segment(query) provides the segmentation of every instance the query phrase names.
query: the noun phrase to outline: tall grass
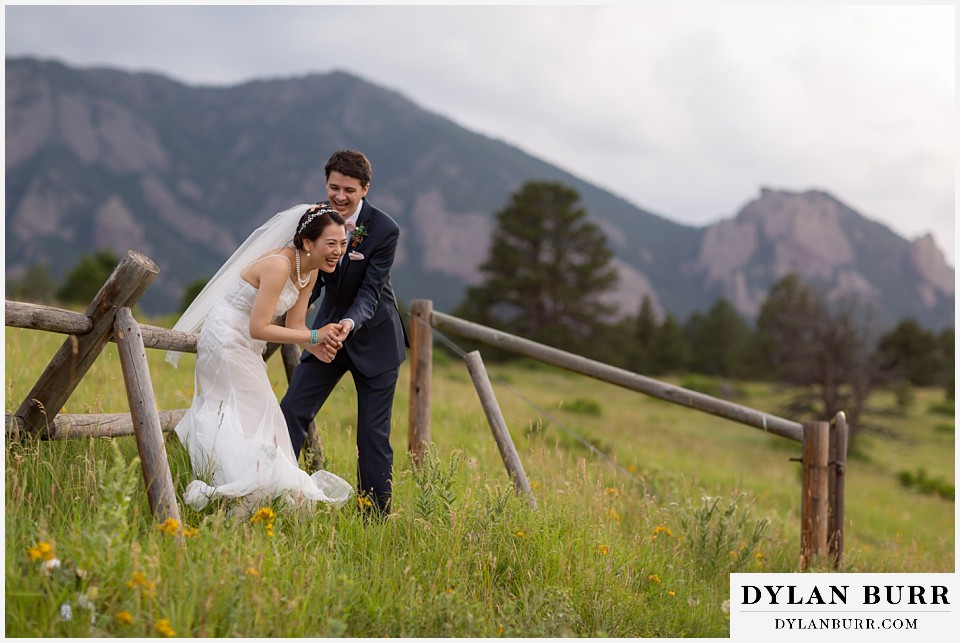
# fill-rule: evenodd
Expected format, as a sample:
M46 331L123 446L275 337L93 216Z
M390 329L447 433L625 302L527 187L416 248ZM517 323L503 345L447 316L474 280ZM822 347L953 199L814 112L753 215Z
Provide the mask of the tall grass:
M799 470L793 458L800 445L581 377L523 363L490 368L511 386L494 386L538 502L536 511L513 492L464 365L438 354L434 369L432 446L417 470L406 457L407 379L403 370L394 412L394 514L384 522L366 522L352 503L339 509L294 510L278 505L264 507L257 520L232 518L223 504L198 512L181 506L183 525L158 525L150 516L133 437L46 442L27 439L5 445L6 636L500 636L725 637L728 632L728 576L731 571L795 571L799 552ZM922 462L931 475L953 476L952 434L938 429L944 416L926 416L927 398L902 424L898 438L870 438L848 470L846 571L948 571L953 565L953 504L940 497L913 493L898 483L896 472ZM43 333L6 329L6 410L15 410L63 338ZM347 378L318 416L326 468L355 480L355 394ZM69 412L107 413L127 410L116 350L109 346L67 404ZM159 407L187 407L192 391L192 359L187 355L176 371L162 362L162 354L148 350ZM178 494L192 478L187 455L174 437L166 448ZM758 384L741 386L751 405L775 412L776 394ZM270 375L279 394L285 384L278 360L271 360ZM605 453L599 457L576 438L586 438Z

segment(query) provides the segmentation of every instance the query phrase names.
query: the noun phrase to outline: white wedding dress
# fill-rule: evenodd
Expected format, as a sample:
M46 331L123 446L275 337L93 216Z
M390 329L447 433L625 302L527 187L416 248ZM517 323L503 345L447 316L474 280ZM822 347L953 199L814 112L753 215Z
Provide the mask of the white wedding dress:
M298 467L282 412L269 380L262 354L267 342L253 339L249 333L249 317L257 292L253 285L238 278L221 299L213 304L199 335L193 403L174 431L188 452L196 479L185 488L184 501L199 511L215 498L236 499L239 512L248 512L276 498L282 498L295 506L312 505L318 502L341 505L354 493L351 485L337 475L321 470L310 475ZM294 305L298 297L297 287L288 279L279 298L274 314L281 315Z

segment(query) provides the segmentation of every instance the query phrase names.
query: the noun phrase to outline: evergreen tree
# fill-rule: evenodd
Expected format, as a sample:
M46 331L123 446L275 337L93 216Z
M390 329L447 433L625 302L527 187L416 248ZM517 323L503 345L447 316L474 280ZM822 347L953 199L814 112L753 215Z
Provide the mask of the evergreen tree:
M510 203L496 215L497 225L487 260L479 267L483 283L468 289L457 315L533 340L583 353L584 341L596 335L614 311L613 307L602 302L602 296L615 288L618 278L615 268L610 265L613 255L598 227L587 221L587 212L578 205L579 194L561 183L530 181L514 193Z
M691 352L683 328L672 313L667 315L663 323L657 328L655 337L649 348L649 374L682 373L688 369L691 357Z
M756 322L756 339L759 355L780 381L793 382L806 379L803 374L809 371L809 356L797 352L800 348L813 346L815 339L816 329L812 321L822 317L825 307L808 284L799 275L791 274L781 279L772 286L762 306Z
M757 339L770 366L780 381L792 385L796 392L787 409L788 414L800 421L804 419L830 420L840 411L844 411L848 420L851 441L864 427L859 423L868 397L884 379L874 359L873 309L865 302L854 299L839 300L829 307L825 299L798 275L788 275L773 285L757 319Z
M180 304L179 312L183 313L200 293L209 281L209 278L201 278L193 281L187 285Z
M944 358L944 369L945 375L943 384L947 399L953 400L955 395L955 331L951 327L941 332L937 339L941 354Z
M692 370L707 375L715 375L725 377L735 377L744 375L747 371L746 360L747 349L752 337L751 328L726 298L719 298L705 316L698 314L692 315L686 327L686 333L691 352L690 363Z
M57 292L57 297L61 302L86 304L90 303L119 263L119 259L111 250L99 250L92 254L82 257L74 269L68 274L65 282Z
M633 357L631 361L631 368L637 372L655 372L650 362L650 354L658 329L658 322L651 298L646 294L642 300L635 326L635 336L636 340Z
M26 269L23 275L18 279L6 280L6 294L7 298L17 301L36 303L52 303L55 299L56 284L46 264L37 264Z
M923 328L913 319L904 319L893 330L881 337L877 351L880 365L894 376L903 378L915 386L930 386L936 384L943 384L946 377L945 368L945 356L941 351L941 341L934 333Z

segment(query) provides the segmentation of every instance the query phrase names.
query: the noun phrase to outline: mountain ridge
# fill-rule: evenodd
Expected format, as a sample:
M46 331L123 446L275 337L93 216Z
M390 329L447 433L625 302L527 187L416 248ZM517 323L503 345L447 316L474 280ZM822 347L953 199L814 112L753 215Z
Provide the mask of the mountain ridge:
M393 278L401 300L432 298L437 310L450 310L478 278L477 267L486 257L496 213L526 180L561 181L577 190L590 218L607 234L621 277L621 314L635 314L643 295L651 297L659 314L671 313L680 318L709 307L717 296L726 296L745 317L754 316L770 284L790 269L821 283L832 297L855 292L877 303L888 325L908 315L933 328L953 324L953 274L931 236L910 242L820 190L794 192L764 188L735 215L704 227L688 226L650 212L500 140L474 133L392 91L342 71L288 78L256 80L224 87L190 86L154 73L133 73L108 68L78 69L61 63L27 58L7 58L6 106L7 118L7 272L14 276L32 264L47 262L55 276L64 275L82 255L104 246L120 254L134 248L153 258L162 271L142 300L145 310L171 313L190 280L211 275L242 239L263 220L290 205L323 199L323 165L332 150L349 146L367 152L375 166L370 199L400 222L403 232Z

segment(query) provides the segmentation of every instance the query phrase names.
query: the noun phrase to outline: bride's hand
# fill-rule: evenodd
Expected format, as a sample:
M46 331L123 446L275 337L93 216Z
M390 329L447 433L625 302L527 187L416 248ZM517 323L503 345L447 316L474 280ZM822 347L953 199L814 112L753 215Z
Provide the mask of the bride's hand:
M321 328L319 332L319 345L327 346L335 351L342 347L342 343L343 325L339 323L329 323Z
M336 355L337 349L333 348L327 344L323 343L320 343L315 345L307 345L306 350L322 361L328 363L332 362Z
M319 340L317 344L306 348L319 359L324 362L328 363L332 362L335 357L338 350L342 347L342 343L338 338L342 331L342 325L337 323L331 323L324 326L320 329L318 334Z

